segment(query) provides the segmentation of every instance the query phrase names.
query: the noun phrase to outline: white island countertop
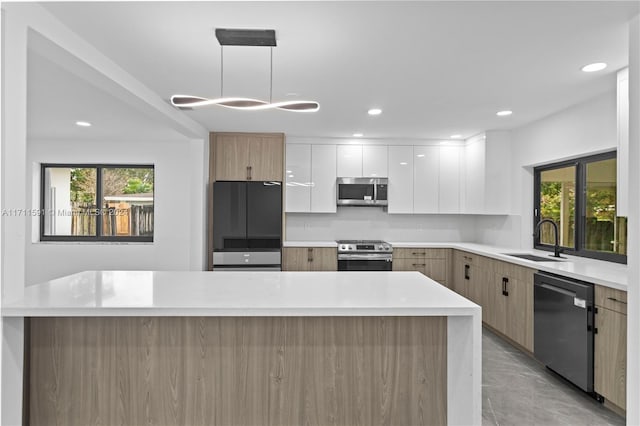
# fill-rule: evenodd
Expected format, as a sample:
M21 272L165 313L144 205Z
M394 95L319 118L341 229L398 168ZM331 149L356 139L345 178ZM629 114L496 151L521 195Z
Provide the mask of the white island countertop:
M66 316L461 316L474 315L480 312L480 307L417 272L240 272L172 271L85 271L25 288L23 299L2 305L2 317Z

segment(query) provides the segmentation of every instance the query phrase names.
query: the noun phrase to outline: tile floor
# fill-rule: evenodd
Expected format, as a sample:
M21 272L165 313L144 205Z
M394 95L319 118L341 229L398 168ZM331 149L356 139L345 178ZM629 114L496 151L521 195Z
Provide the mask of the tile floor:
M483 397L482 418L485 425L624 425L626 420L607 409L589 396L578 389L574 388L543 367L533 359L507 343L490 331L483 328L483 383L482 387Z

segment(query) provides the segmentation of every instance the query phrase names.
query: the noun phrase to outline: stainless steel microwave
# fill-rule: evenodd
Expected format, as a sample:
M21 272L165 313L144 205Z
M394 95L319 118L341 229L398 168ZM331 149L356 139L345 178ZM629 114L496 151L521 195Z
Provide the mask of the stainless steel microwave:
M337 205L362 206L388 206L387 192L388 182L388 178L360 178L362 177L348 178L337 178Z

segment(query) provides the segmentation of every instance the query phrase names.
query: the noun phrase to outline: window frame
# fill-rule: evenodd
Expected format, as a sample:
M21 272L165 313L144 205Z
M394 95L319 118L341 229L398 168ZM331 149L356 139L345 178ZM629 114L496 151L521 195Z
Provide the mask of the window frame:
M85 168L96 169L96 204L101 206L103 201L102 188L102 173L103 169L123 168L128 169L152 169L154 174L154 185L153 189L154 199L154 224L155 222L155 164L118 164L96 163L41 163L40 174L40 210L42 213L40 216L40 242L152 242L154 241L155 229L154 225L154 235L148 236L108 236L102 235L103 229L103 225L102 220L103 214L98 215L101 219L96 221L96 235L87 236L69 235L45 235L45 216L46 212L45 201L45 170L48 168Z
M545 165L534 168L534 195L533 222L534 230L537 223L541 220L540 213L540 194L541 172L571 166L576 166L575 177L575 197L575 221L574 248L560 246L564 253L575 256L583 257L612 262L626 264L627 262L627 255L589 250L585 249L584 245L586 238L586 165L590 163L615 158L617 161L617 150L595 154ZM540 243L540 233L534 236L533 245L535 249L553 252L555 246L548 244L544 244Z

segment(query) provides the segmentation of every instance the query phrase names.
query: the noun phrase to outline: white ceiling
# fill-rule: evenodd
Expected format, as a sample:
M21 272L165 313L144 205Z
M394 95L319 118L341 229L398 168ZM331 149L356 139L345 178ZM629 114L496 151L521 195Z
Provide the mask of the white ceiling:
M319 113L297 113L281 111L245 112L215 107L183 112L211 131L276 131L297 136L351 137L354 132L363 132L366 138L397 140L409 138L446 138L456 133L469 137L485 130L515 128L615 88L615 72L628 64L628 20L639 13L639 2L590 1L586 2L399 2L395 1L355 2L67 2L42 4L58 19L167 101L173 93L217 98L220 94L220 47L214 36L214 28L275 28L278 45L273 51L273 99L314 99L322 104ZM39 69L29 72L30 105L30 134L61 134L71 118L53 100L65 99L72 104L81 96L86 116L115 116L115 127L120 122L135 126L138 115L107 100L109 95L103 92L100 101L90 102L92 93L81 90L63 93L66 86L76 86L73 75L49 74L55 64L29 56ZM224 56L224 95L269 99L269 48L226 47ZM579 70L584 64L603 61L610 65L602 72L587 74ZM372 106L383 108L383 115L371 118L365 111ZM495 111L511 108L515 114L505 118L496 117ZM140 133L159 125L140 119ZM45 83L55 77L56 85Z

